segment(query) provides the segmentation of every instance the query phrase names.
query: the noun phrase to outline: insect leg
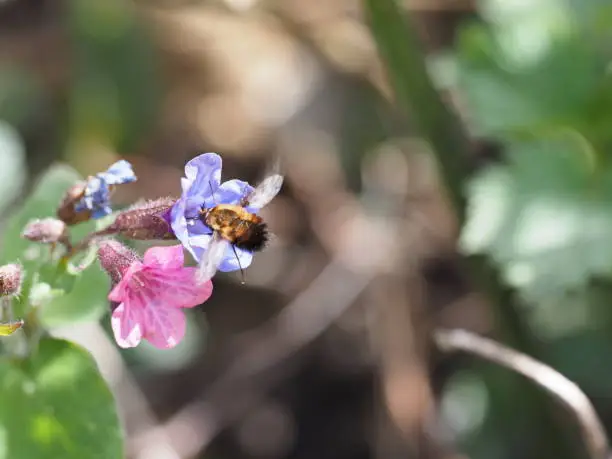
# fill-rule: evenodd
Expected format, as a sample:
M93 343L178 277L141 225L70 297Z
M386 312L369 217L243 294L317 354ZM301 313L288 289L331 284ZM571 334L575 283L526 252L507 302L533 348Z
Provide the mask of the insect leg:
M215 199L214 195L213 186L212 188L212 183L209 179L209 183L211 194L213 201L215 208L218 204ZM200 212L199 210L200 216L205 215L207 210L206 204L204 201L200 207Z
M236 249L236 248L232 243L232 248L237 260L241 274L241 284L245 285L244 284L246 283L245 278L245 272L242 266L238 255Z
M233 251L239 266L241 274L241 284L245 284L246 283L245 278L245 272L241 264L236 248L234 244L231 244L232 248ZM237 224L236 232L244 222L240 219L238 218L234 218L230 223L232 226L237 219L239 223Z

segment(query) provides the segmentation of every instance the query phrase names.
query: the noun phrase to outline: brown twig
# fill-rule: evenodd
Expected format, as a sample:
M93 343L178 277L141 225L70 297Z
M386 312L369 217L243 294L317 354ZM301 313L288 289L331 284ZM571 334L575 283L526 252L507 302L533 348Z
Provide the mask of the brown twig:
M546 390L573 413L579 425L584 443L591 459L605 459L609 457L609 442L604 428L593 406L588 398L576 384L550 367L524 354L518 352L490 339L485 338L464 330L456 329L450 330L438 329L434 334L434 339L437 345L442 351L449 352L463 351L472 354L521 374Z

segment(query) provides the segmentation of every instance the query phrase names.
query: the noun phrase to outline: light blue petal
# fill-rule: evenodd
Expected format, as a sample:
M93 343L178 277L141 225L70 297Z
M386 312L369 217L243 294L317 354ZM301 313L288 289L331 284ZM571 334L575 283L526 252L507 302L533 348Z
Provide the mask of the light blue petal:
M220 185L222 160L219 155L212 153L207 153L198 156L187 163L185 167L185 177L181 181L183 192L181 199L173 206L170 217L172 228L176 236L195 259L199 262L206 252L210 243L212 231L198 218L200 207L211 208L218 204L239 204L242 198L252 192L253 187L246 182L239 180L230 180ZM218 270L226 272L238 270L250 266L253 255L249 252L237 248L235 253L232 246L229 244Z
M189 242L189 235L187 221L185 217L185 211L186 199L180 198L173 206L170 211L171 227L176 237L187 250L195 257L195 255Z
M83 198L75 204L74 208L76 212L80 212L91 211L91 218L96 219L109 215L112 211L110 204L110 192L109 185L118 185L135 181L136 177L133 172L131 164L124 160L120 160L109 167L106 172L100 173L90 179L86 185Z
M204 153L186 163L185 170L186 179L182 180L183 195L189 197L198 197L203 201L212 196L219 186L221 175L222 161L220 156L214 153Z
M235 254L231 245L228 245L226 252L222 261L218 268L221 272L229 272L239 270L241 266L244 270L252 263L253 253L237 248ZM236 253L238 255L238 259L236 257ZM239 258L240 262L240 266L238 262Z
M180 179L183 192L181 197L173 207L170 214L171 226L176 236L198 262L209 243L211 230L198 218L200 208L214 206L213 194L219 186L221 175L222 160L220 156L214 153L205 153L194 158L185 165L185 178ZM200 237L208 235L208 240L204 241Z
M212 234L204 234L200 235L191 237L189 243L190 251L197 262L199 262L206 252L212 238Z
M91 215L92 220L93 219L97 219L102 218L112 213L112 209L109 205L104 207L98 207L94 209Z
M88 182L85 189L83 198L75 205L75 210L78 211L93 210L95 207L108 205L109 195L110 194L107 186L105 182L99 178L95 177Z
M236 179L232 179L221 184L215 193L214 197L216 204L239 204L241 199L253 191L253 187L244 181Z
M137 179L133 171L132 166L128 161L124 160L120 160L115 163L109 167L107 171L97 175L108 184L106 185L116 185L133 182Z

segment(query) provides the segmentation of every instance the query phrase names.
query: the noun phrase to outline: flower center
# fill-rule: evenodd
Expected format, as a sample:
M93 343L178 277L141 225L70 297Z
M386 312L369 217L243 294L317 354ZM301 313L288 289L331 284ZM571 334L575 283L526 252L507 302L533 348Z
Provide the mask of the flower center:
M137 290L145 289L147 285L147 282L145 276L143 276L142 272L138 272L134 274L133 274L131 279L130 282L132 289Z

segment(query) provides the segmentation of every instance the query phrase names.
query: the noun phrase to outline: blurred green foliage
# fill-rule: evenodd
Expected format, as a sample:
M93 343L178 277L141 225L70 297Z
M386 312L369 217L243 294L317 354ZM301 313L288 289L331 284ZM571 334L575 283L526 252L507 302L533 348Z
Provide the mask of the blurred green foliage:
M461 26L455 48L427 68L439 88L455 90L464 104L468 133L491 140L501 146L502 157L469 176L466 168L457 167L449 158L460 157L467 161L465 145L448 141L455 137L436 124L452 122L441 116L433 117L438 101L421 79L415 78L421 57L413 48L409 21L403 23L395 0L365 1L378 45L386 61L398 100L425 124L420 130L432 145L460 220L464 219L461 193L467 202L459 249L466 255L486 255L500 270L503 283L517 290L520 303L513 308L528 326L521 328L505 306L495 306L502 337L506 328L521 343L537 343L537 347L524 349L553 364L599 396L612 391L612 365L605 364L612 345L612 161L612 102L611 45L612 9L608 2L548 0L537 2L513 0L485 0L478 2L480 18ZM484 379L484 387L477 376L469 376L461 387L448 385L450 403L463 402L450 408L467 416L454 426L470 457L572 457L577 452L568 447L566 432L576 429L554 415L547 418L545 405L536 403L510 373L479 366L474 369ZM480 421L468 424L474 393L488 406L474 415ZM609 412L612 406L607 400L597 404L600 411Z
M138 144L154 121L161 90L158 80L157 63L151 39L132 4L121 0L110 0L102 2L91 2L79 0L69 0L68 24L75 67L73 75L75 79L70 98L70 140L79 147L83 143L97 142L109 147L122 154L130 153Z
M543 2L493 1L480 2L483 21L466 25L460 32L456 52L458 83L456 88L466 99L470 131L501 143L503 157L478 172L467 182L468 212L459 244L465 254L486 254L499 266L505 283L517 289L526 306L521 311L529 325L528 331L547 344L538 355L581 384L588 393L602 395L612 390L612 367L604 363L612 345L611 312L610 308L612 272L612 165L609 151L612 145L612 80L610 70L612 49L609 45L612 8L604 2L547 0ZM512 417L512 411L493 401L489 412L497 418ZM464 440L471 453L481 450L481 432ZM605 401L597 406L604 413L612 407ZM544 446L552 442L539 436ZM563 451L570 458L574 452ZM500 457L512 457L507 452Z
M45 266L49 259L49 247L36 243L30 242L20 237L24 227L30 220L37 218L54 217L54 211L66 190L81 178L77 172L65 165L56 165L51 167L39 181L34 190L20 209L8 221L3 236L3 248L0 260L3 263L18 261L23 265L27 275L24 292L16 307L16 315L20 314L31 299L28 292L34 283L38 284L37 293L53 296L39 300L45 302L39 317L46 326L55 326L77 321L98 319L106 312L107 306L106 296L108 289L108 279L99 269L88 269L77 275L72 274L61 267ZM72 237L78 239L95 229L95 223L90 222L77 226L72 232ZM61 288L51 289L50 284L61 284Z
M20 237L24 227L32 219L55 216L55 210L66 190L82 177L74 169L61 165L53 165L35 180L34 189L4 221L0 263L19 261L24 266L25 276L21 294L13 302L12 317L26 319L24 329L0 341L4 352L0 361L0 458L124 458L122 433L113 398L90 355L75 345L47 337L49 330L56 326L65 326L75 322L97 320L108 311L109 279L97 266L80 272L76 266L85 267L96 259L93 251L69 262L62 261L48 246L27 241ZM101 148L127 155L141 144L157 117L157 104L163 92L158 80L157 58L151 37L133 4L119 0L96 2L70 0L66 5L64 23L70 56L70 84L66 93L49 95L44 77L8 61L0 70L0 133L0 209L6 209L20 197L27 179L26 164L26 142L14 127L26 133L40 105L60 98L55 124L46 127L65 136L65 157L74 157ZM106 222L80 224L70 231L73 244ZM55 155L51 147L42 153L49 157L41 164L49 164Z
M0 67L0 119L15 126L19 126L26 120L27 116L34 111L42 95L39 83L33 75L25 70L15 66L4 65Z
M12 360L4 356L0 360L0 457L15 459L48 458L81 459L85 458L118 459L123 457L123 438L112 395L99 373L95 362L88 352L67 341L46 338L40 341L38 351L26 360Z
M462 247L467 253L486 252L502 267L505 282L520 290L529 302L562 297L569 291L586 287L592 278L610 276L612 270L612 169L598 167L595 157L585 140L572 134L552 139L538 139L531 142L514 142L507 146L507 164L491 166L480 173L470 184L470 217L463 231Z
M13 303L13 314L20 319L25 319L25 328L1 341L4 352L0 358L0 457L21 458L81 458L86 457L123 458L122 436L113 398L91 356L84 350L70 343L45 337L51 327L79 321L97 319L108 310L107 294L110 282L98 268L77 272L71 263L59 261L51 246L30 242L20 237L23 227L32 219L54 216L54 211L67 189L82 177L68 166L56 165L49 168L18 212L9 219L4 232L1 263L20 261L24 268L25 278L21 293ZM93 223L86 223L75 229L73 236L82 237L97 226ZM95 259L91 256L79 262L90 262Z
M612 168L608 151L612 144L612 80L609 68L612 49L604 45L607 34L597 23L610 12L609 7L591 2L570 3L552 0L531 5L523 2L491 1L483 2L482 12L489 22L469 25L461 32L457 50L459 85L468 102L468 112L474 132L502 142L505 160L479 172L468 187L469 217L462 236L462 247L466 253L487 253L499 264L508 283L520 290L526 300L536 303L564 297L569 292L587 287L592 278L610 278L612 271ZM587 5L604 8L597 19Z

